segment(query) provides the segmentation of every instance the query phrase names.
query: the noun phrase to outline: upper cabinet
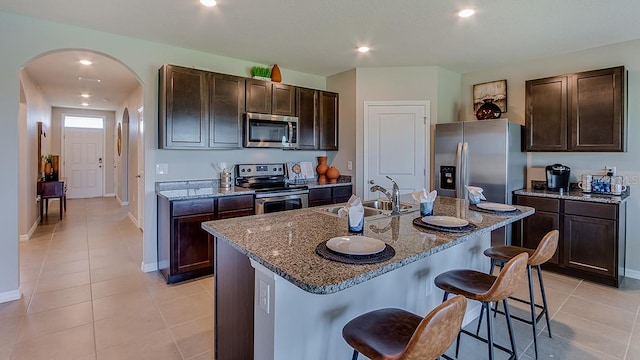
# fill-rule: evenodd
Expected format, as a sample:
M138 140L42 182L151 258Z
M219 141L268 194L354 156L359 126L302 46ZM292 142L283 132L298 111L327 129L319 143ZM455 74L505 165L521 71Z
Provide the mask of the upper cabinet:
M525 151L572 151L595 152L625 152L625 97L626 89L625 82L626 72L623 66L612 68L526 81L526 111L525 128L526 132Z
M159 148L170 149L229 149L242 147L242 140L241 123L244 110L244 78L170 65L165 65L160 70L159 115Z
M253 79L246 79L246 111L259 113L290 116L295 116L296 110L296 88L292 86L272 82Z
M216 73L173 65L164 65L159 71L159 149L235 149L242 148L244 114L250 112L288 116L297 116L299 120L299 142L301 150L338 150L338 93L302 88L273 82Z
M297 115L299 122L300 133L299 136L299 149L338 150L338 94L324 91L302 88L297 88L297 96L298 110Z

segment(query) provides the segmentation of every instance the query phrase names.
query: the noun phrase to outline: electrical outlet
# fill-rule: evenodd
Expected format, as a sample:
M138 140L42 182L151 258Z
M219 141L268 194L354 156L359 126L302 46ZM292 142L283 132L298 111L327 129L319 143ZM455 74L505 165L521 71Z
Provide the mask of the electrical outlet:
M156 174L159 175L164 175L168 174L168 164L156 164Z
M349 170L349 171L353 170L353 166L352 161L348 161L347 166L347 170Z
M265 313L269 314L271 312L269 311L270 305L270 285L263 281L264 280L259 280L259 296L258 300L259 302L259 306Z
M611 174L612 175L616 175L616 167L614 166L605 166L605 173L609 174L610 172Z

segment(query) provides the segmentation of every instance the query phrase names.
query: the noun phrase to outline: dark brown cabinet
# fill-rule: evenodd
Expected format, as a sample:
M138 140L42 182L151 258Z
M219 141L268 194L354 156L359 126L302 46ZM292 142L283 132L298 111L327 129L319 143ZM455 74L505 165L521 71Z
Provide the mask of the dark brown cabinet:
M171 201L158 195L158 269L169 284L211 274L214 270L214 239L211 235L201 228L201 223L206 221L250 215L254 215L254 195L239 195L216 198L207 198L180 200Z
M206 148L208 144L209 121L208 116L208 106L207 73L199 70L169 65L164 65L159 72L160 87L159 102L159 148L174 148L191 149Z
M337 186L314 188L309 190L308 198L310 207L317 206L328 205L333 204L347 202L352 194L352 185L337 185Z
M525 86L526 92L525 151L576 151L599 152L618 152L625 151L625 114L626 72L623 66L607 69L597 70L527 81Z
M528 248L536 248L542 236L552 229L558 229L560 233L558 250L552 259L544 266L546 269L618 287L624 276L625 254L626 202L618 204L599 203L571 200L550 199L527 196L515 195L515 203L536 208L535 214L522 220L522 232L516 232L514 242Z
M165 65L160 70L159 121L159 148L174 149L223 149L240 148L242 144L241 122L244 111L244 78L170 65Z
M296 89L294 86L253 79L246 79L246 111L251 112L290 116L295 116L296 110Z
M297 88L298 110L297 115L299 120L300 136L300 149L338 150L338 94L324 91L301 88Z

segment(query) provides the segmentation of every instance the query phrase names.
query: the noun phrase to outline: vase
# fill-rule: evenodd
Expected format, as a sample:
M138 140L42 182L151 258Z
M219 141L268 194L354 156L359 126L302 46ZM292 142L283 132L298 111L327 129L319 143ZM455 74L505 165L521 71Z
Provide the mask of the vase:
M500 118L502 112L499 106L493 103L493 99L483 99L484 103L478 109L476 113L477 120L496 119Z
M327 171L326 175L330 183L336 183L338 176L339 178L340 173L338 169L333 166L331 166Z
M282 77L281 72L277 64L275 64L272 69L271 74L271 81L276 82L280 82L282 81Z
M329 168L327 164L327 156L317 156L318 164L316 168L316 171L318 175L318 182L322 184L326 183L327 179L326 174Z

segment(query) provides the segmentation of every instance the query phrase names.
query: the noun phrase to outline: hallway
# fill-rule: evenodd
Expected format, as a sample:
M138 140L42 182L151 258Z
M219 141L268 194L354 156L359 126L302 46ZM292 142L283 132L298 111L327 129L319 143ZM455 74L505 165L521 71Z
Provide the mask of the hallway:
M213 336L213 277L169 287L156 272L144 274L140 269L142 254L142 233L127 217L128 207L121 207L114 197L67 200L67 211L63 220L59 221L58 205L54 202L50 204L48 217L38 228L31 239L20 243L20 264L22 299L0 305L0 360L77 359L139 359L196 360L211 359Z

